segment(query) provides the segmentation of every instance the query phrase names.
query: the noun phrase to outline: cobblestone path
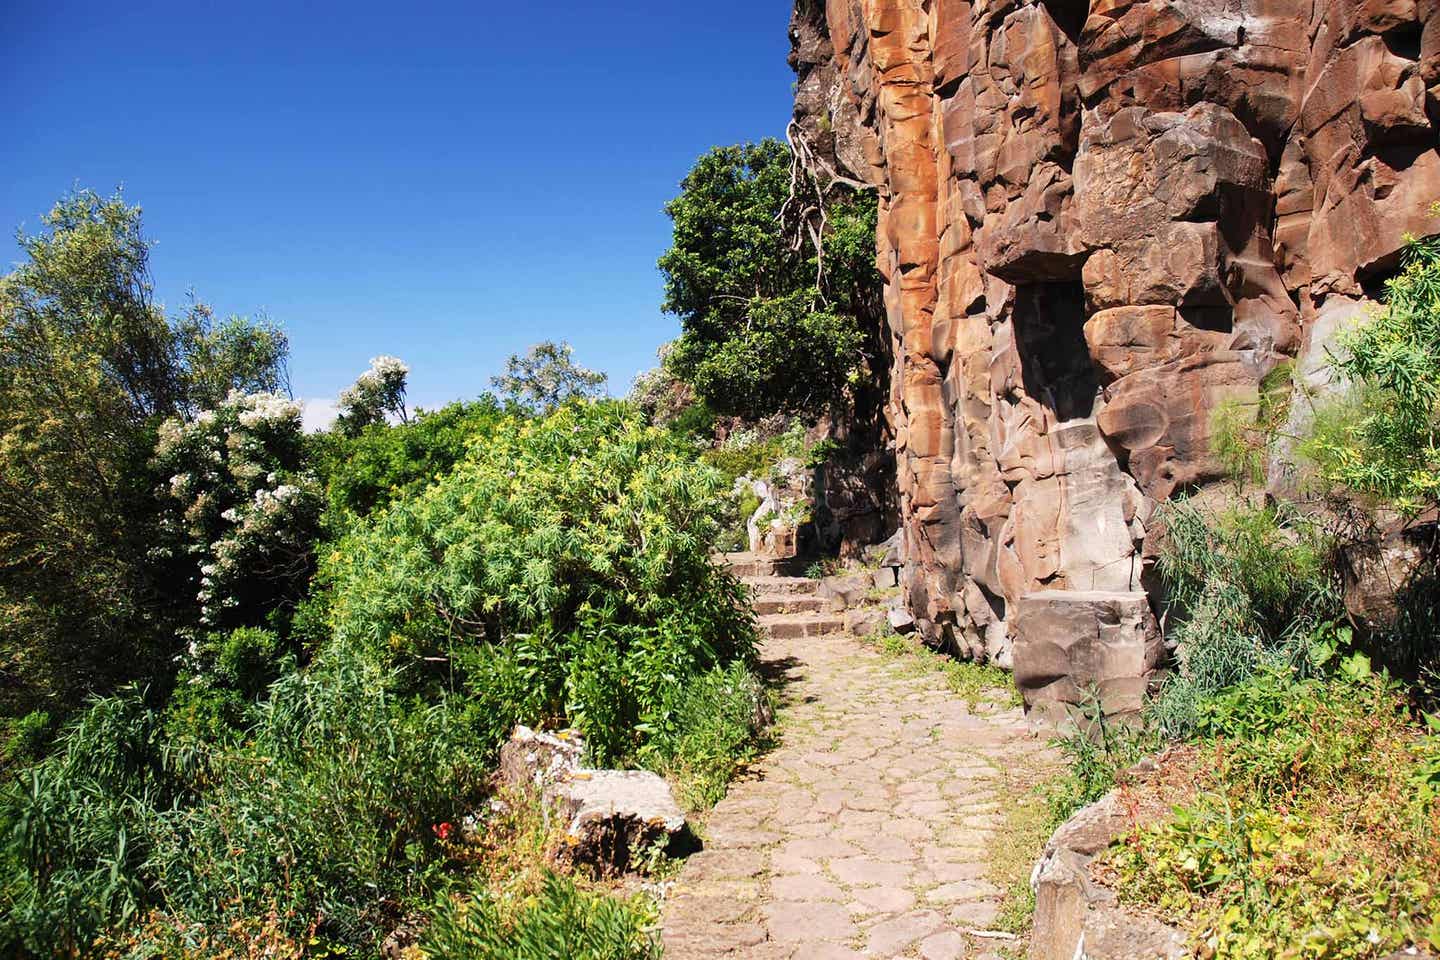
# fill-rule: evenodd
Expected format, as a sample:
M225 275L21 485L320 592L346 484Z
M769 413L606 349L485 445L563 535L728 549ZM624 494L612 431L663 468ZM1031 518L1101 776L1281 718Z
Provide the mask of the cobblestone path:
M997 958L1024 946L990 932L1002 892L988 878L987 845L1002 822L1007 766L1048 763L1045 742L1030 733L1018 709L983 702L974 712L947 690L940 674L917 675L839 631L816 637L810 629L786 629L787 618L814 623L820 616L804 598L805 580L752 576L761 593L757 607L774 611L762 617L770 634L761 654L768 670L784 677L777 745L748 777L736 783L704 823L704 848L686 862L667 899L663 931L666 960L724 956L770 960L838 960L863 957L916 957L934 960Z

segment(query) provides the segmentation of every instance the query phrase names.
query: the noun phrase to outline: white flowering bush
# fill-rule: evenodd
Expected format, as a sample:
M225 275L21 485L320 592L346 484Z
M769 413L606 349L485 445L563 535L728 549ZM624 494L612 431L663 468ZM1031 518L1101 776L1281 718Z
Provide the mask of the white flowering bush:
M337 427L348 436L355 436L370 425L382 422L391 415L408 423L405 396L409 367L399 358L383 355L371 359L369 368L358 377L354 384L344 389L338 397Z
M299 403L277 394L236 392L218 407L187 421L172 418L161 423L153 464L163 478L158 492L164 508L164 542L152 551L156 559L172 561L178 575L184 577L198 607L198 626L208 630L260 623L269 612L296 602L313 567L313 551L323 499L316 479L302 469L303 441Z

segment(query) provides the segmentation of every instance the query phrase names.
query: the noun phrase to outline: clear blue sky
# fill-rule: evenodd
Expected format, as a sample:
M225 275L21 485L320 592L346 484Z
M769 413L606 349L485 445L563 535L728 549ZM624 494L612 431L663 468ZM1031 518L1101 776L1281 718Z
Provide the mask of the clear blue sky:
M542 338L570 340L581 363L606 371L619 394L679 327L659 311L660 279L653 264L670 240L663 206L696 156L711 145L781 134L790 109L786 0L459 3L109 2L9 0L0 37L0 87L9 114L0 141L0 226L38 228L38 216L74 184L109 193L118 183L143 208L159 296L177 309L191 287L222 314L266 312L291 334L294 393L303 398L330 398L381 352L411 363L411 401L430 406L481 392L507 356ZM6 270L19 250L3 243Z

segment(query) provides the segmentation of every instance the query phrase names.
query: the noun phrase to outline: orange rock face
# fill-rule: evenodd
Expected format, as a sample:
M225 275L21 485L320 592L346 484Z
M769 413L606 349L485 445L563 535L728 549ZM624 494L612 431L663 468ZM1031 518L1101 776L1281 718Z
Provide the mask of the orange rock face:
M1286 357L1313 353L1327 299L1352 304L1394 269L1404 234L1436 231L1425 208L1440 197L1440 0L918 0L799 0L791 25L798 133L843 174L873 185L881 197L877 249L894 357L888 415L895 438L908 598L921 630L932 643L1006 663L1019 598L1042 590L1132 592L1144 590L1146 526L1158 501L1220 477L1209 445L1213 410L1225 400L1254 401L1260 379Z

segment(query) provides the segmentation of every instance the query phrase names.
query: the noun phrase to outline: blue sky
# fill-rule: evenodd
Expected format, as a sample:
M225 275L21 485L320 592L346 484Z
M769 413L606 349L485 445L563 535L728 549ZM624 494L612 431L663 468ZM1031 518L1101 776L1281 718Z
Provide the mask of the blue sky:
M62 0L9 0L0 45L0 82L9 118L0 142L0 226L38 228L38 215L74 184L109 193L118 183L144 209L158 294L177 309L191 288L223 314L265 312L291 334L293 390L301 398L330 398L381 352L409 361L411 401L428 407L481 392L507 356L545 338L570 340L580 363L606 371L620 394L679 326L658 310L662 290L654 262L669 243L669 226L661 209L696 156L712 145L782 134L791 94L785 0L502 3L85 3ZM6 270L20 255L7 241L2 262Z

